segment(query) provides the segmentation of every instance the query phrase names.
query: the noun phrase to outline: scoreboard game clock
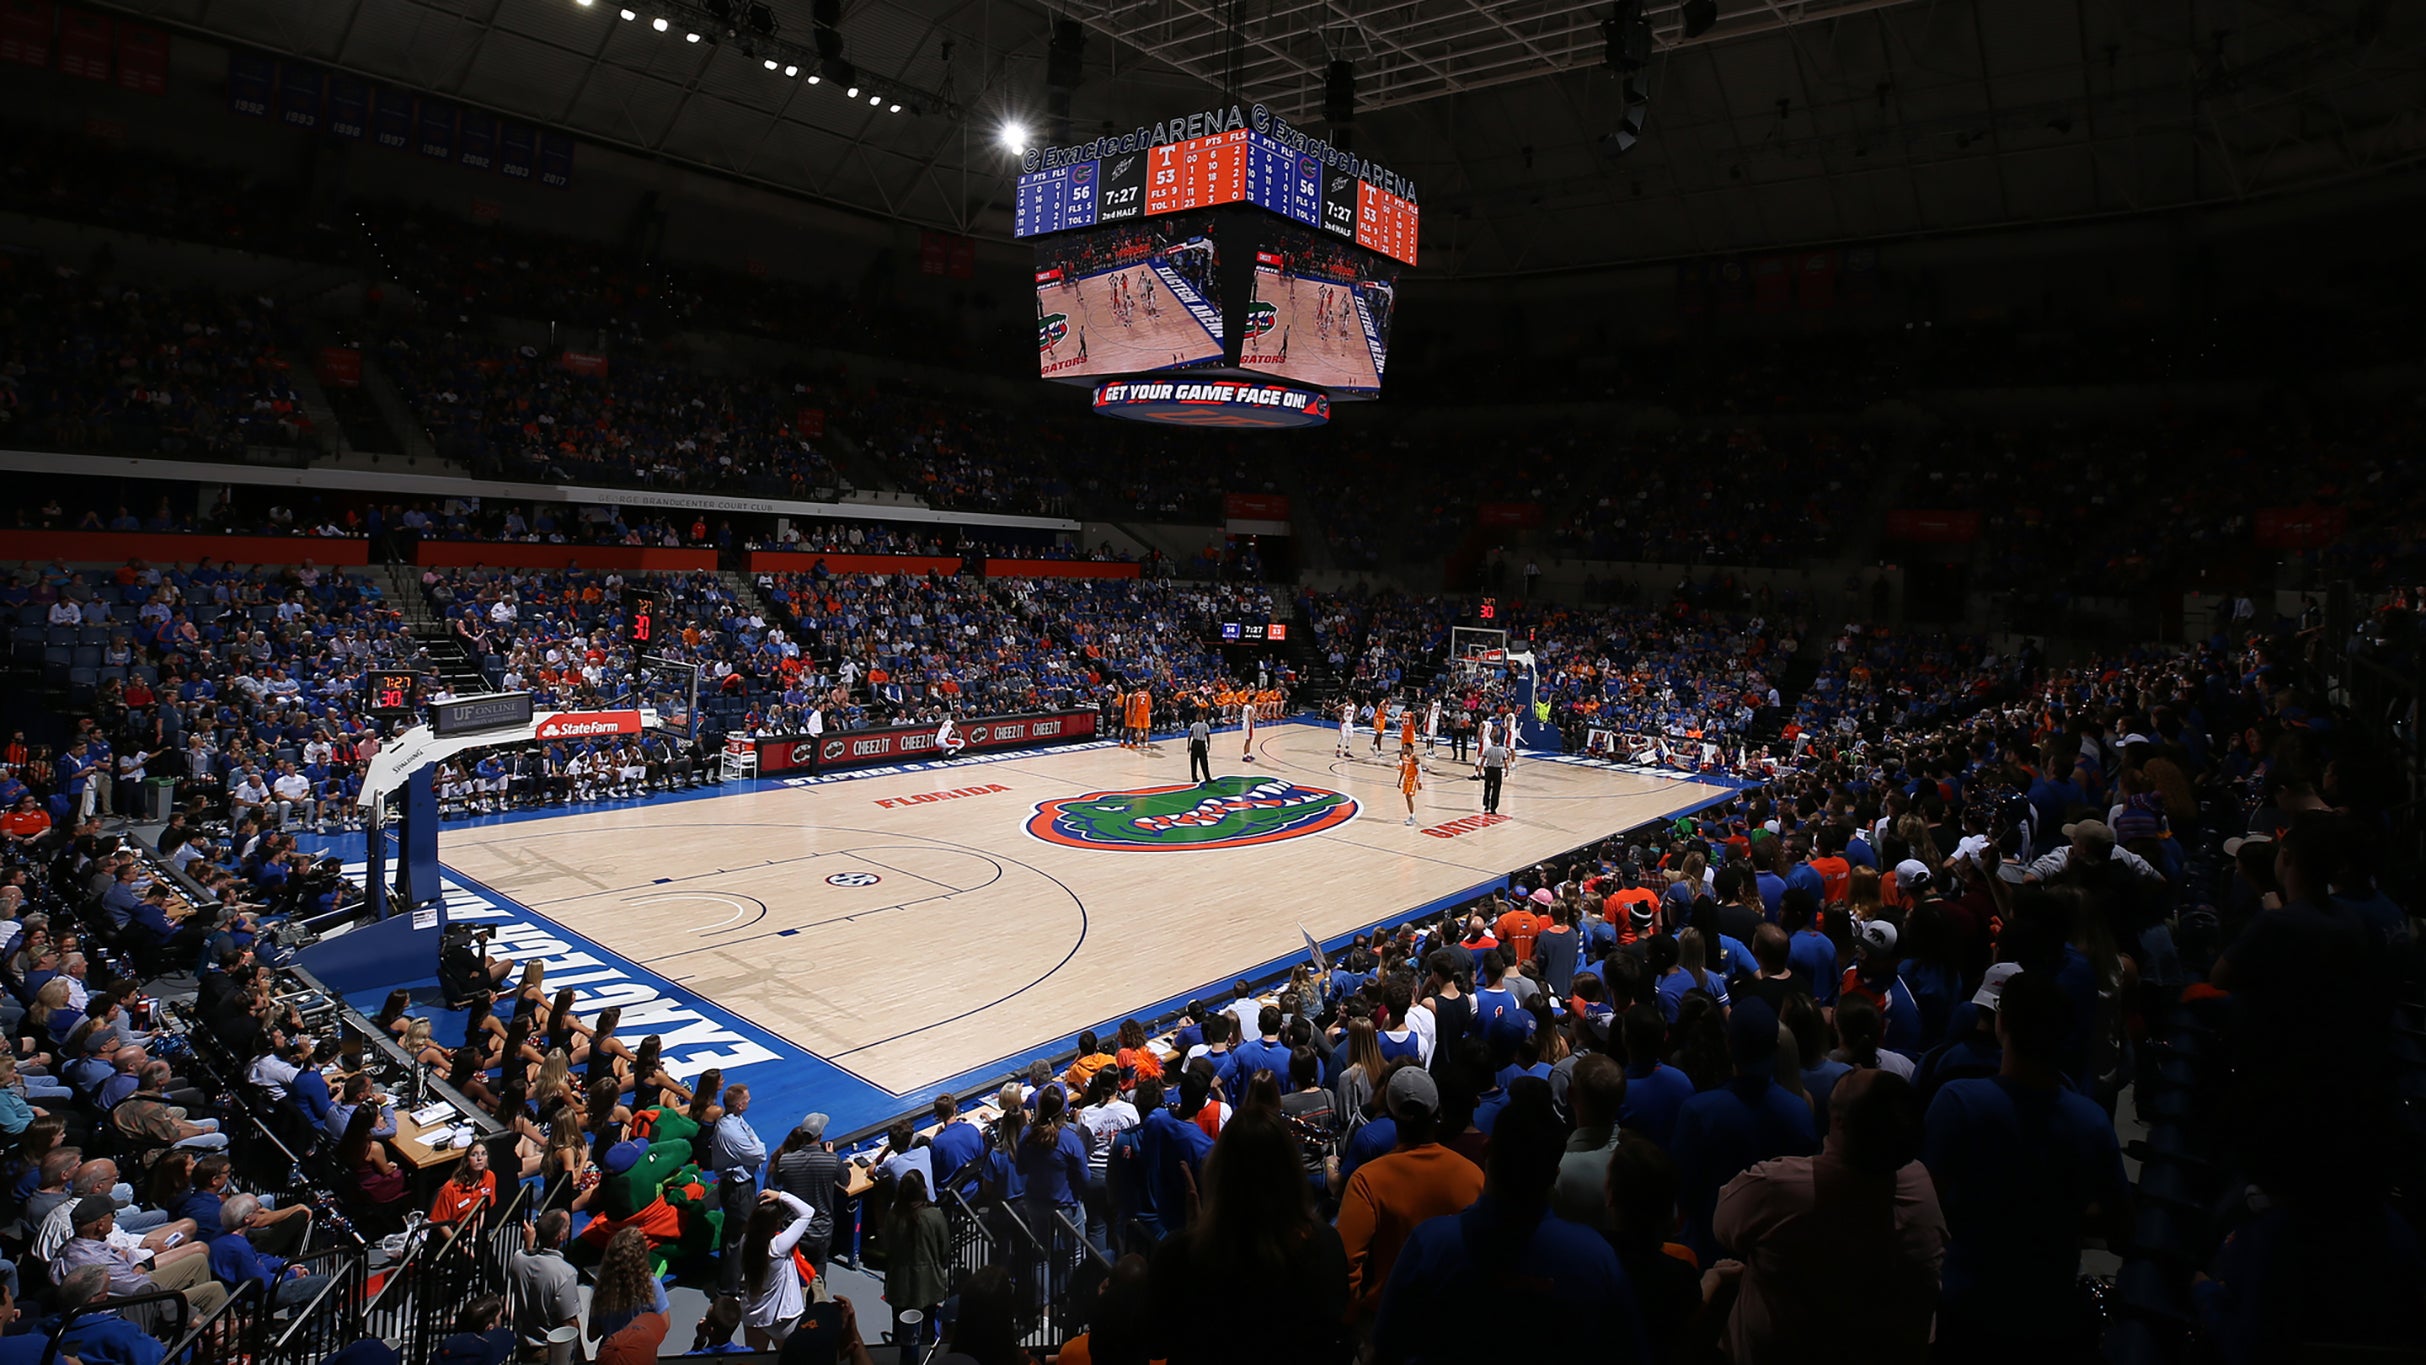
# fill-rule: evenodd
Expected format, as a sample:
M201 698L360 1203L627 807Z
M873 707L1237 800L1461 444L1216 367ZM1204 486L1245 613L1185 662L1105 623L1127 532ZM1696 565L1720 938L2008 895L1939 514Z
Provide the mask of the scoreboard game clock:
M374 718L395 719L417 715L420 676L411 671L379 670L366 675L367 710Z
M1248 203L1409 265L1416 264L1419 213L1412 185L1384 169L1298 132L1259 104L1249 115L1232 106L1043 155L1031 152L1014 195L1014 236L1042 236L1129 219Z

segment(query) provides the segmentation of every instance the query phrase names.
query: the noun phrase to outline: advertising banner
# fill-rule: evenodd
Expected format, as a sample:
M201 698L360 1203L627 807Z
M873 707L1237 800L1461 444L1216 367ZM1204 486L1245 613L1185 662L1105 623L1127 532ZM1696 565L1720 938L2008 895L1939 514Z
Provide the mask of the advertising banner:
M1093 738L1098 714L1090 710L972 720L957 726L960 746L947 752L938 748L937 726L900 727L827 734L814 741L807 737L758 740L760 774L769 776L810 768L810 743L819 745L816 764L820 771L871 764L935 759L967 751L1004 749Z

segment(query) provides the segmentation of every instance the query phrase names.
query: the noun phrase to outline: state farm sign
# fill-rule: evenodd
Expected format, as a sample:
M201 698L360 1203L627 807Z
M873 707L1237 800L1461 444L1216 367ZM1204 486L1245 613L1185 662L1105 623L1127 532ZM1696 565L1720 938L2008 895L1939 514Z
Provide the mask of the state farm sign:
M534 730L534 739L541 740L583 738L640 733L643 727L641 713L636 710L556 713L539 722Z

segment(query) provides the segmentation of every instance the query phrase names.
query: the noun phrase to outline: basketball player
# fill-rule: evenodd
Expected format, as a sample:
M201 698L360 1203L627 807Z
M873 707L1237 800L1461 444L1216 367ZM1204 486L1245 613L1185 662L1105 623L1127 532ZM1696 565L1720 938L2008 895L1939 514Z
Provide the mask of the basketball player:
M1416 737L1414 708L1410 705L1402 708L1401 714L1400 741L1402 752L1410 752L1414 750Z
M1253 753L1254 735L1257 718L1257 705L1250 699L1240 705L1240 721L1242 729L1242 763L1252 763L1256 760Z
M1418 823L1415 813L1414 801L1416 792L1422 788L1420 761L1413 746L1410 742L1402 748L1399 759L1399 780L1408 813L1404 822L1407 826L1414 826Z
M1135 737L1135 746L1141 750L1148 748L1151 711L1151 694L1145 686L1140 685L1131 695L1130 727Z
M1111 697L1111 712L1115 722L1119 727L1119 747L1126 748L1131 747L1127 728L1131 702L1127 691L1116 687Z
M1428 704L1424 735L1426 754L1427 758L1435 756L1440 735L1440 727L1442 706L1439 697L1433 697Z
M1373 753L1378 754L1382 752L1383 740L1388 727L1388 718L1387 713L1388 699L1386 695L1375 702L1372 724L1373 737L1371 748Z
M1352 749L1356 716L1356 707L1354 701L1343 698L1340 704L1339 737L1334 756L1341 759L1352 759L1354 755Z
M1479 723L1474 748L1474 771L1470 780L1481 781L1483 776L1483 753L1494 744L1497 723L1496 718L1486 710Z
M935 735L935 745L937 752L947 757L956 757L965 746L965 741L959 733L955 718L947 713Z

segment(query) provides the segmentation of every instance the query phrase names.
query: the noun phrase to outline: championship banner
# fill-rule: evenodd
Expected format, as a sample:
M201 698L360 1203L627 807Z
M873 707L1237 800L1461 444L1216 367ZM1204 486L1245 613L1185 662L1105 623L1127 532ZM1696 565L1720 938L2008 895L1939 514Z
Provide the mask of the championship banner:
M119 90L132 90L138 95L167 95L167 29L151 29L119 19Z
M457 159L464 167L484 171L494 169L497 127L496 117L482 110L466 109L461 113L458 134Z
M0 62L45 68L50 65L53 29L54 7L50 0L0 0Z
M399 151L412 150L416 140L417 100L411 92L388 86L376 86L373 93L373 109L371 118L372 140L381 147Z
M97 81L109 81L113 75L114 25L110 18L73 8L59 10L55 54L57 70L63 75Z
M537 154L538 181L547 187L563 189L569 186L574 160L574 139L568 134L544 130L539 136Z
M814 740L808 737L758 740L759 772L764 777L811 767L810 745L817 744L816 765L820 771L878 763L915 761L956 755L961 752L1015 748L1094 737L1098 713L1092 710L1078 710L1034 716L976 719L955 727L956 746L946 752L939 743L937 726L927 725L833 733Z
M537 130L530 124L502 120L497 129L497 163L500 173L510 179L527 181L533 178L536 158Z
M322 116L321 108L324 89L324 73L317 67L293 63L282 63L279 68L277 87L277 112L279 121L289 126L304 129L318 129Z
M228 58L227 87L229 106L232 111L249 116L265 118L270 114L277 68L274 60L259 54L242 51L230 51Z
M326 82L325 103L328 130L334 135L360 141L368 136L372 93L371 82L344 73L332 73Z
M416 124L416 145L422 155L438 160L452 160L458 112L456 105L440 100L423 100L419 103Z

